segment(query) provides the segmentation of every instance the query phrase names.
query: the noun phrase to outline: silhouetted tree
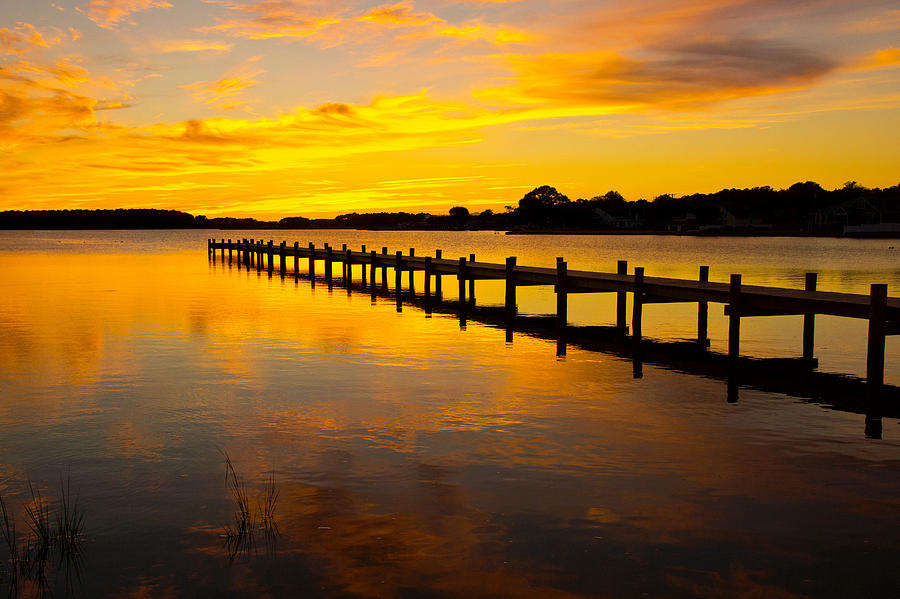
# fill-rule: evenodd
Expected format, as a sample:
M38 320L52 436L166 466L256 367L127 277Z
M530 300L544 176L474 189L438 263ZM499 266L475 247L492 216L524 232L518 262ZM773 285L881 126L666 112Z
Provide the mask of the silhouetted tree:
M455 206L450 209L449 212L450 215L453 219L457 227L463 227L467 221L470 215L469 211L467 208L460 206Z

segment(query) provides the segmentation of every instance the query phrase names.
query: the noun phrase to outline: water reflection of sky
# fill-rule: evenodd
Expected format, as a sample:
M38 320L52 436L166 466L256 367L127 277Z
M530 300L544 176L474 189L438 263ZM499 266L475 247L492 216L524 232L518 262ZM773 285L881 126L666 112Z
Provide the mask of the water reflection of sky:
M464 331L453 318L406 307L399 315L391 301L242 270L207 264L202 248L185 236L185 251L153 252L149 239L140 253L109 252L110 237L92 240L105 251L0 252L3 279L0 312L0 493L18 507L26 496L25 474L52 492L61 473L70 473L80 492L90 532L83 588L85 596L196 596L206 594L369 596L725 596L875 596L896 585L900 537L895 518L900 450L897 420L885 420L883 441L864 439L862 416L829 410L789 397L743 389L738 404L725 403L724 383L645 366L644 379L632 379L631 364L606 354L574 350L558 360L552 343L519 335L507 345L502 332L470 321ZM279 486L279 543L275 556L262 550L229 563L220 538L231 513L219 448L226 448L254 496L268 471L275 470Z

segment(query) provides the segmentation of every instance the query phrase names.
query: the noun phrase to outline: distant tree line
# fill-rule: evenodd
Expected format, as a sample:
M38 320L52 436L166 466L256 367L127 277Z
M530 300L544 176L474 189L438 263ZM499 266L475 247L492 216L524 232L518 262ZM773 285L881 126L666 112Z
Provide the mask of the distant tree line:
M480 229L534 231L633 231L719 234L723 232L839 234L849 225L900 223L900 186L870 189L851 181L836 190L826 190L816 183L807 181L779 190L766 186L747 189L724 189L710 194L660 195L651 200L628 201L619 192L612 190L589 199L571 200L552 186L540 186L525 194L515 206L507 206L505 212L483 211L474 215L465 206L455 206L443 215L404 212L350 213L331 218L315 219L297 216L268 221L246 218L194 216L180 211L147 209L0 211L0 229L127 229L194 228L237 230L256 229Z

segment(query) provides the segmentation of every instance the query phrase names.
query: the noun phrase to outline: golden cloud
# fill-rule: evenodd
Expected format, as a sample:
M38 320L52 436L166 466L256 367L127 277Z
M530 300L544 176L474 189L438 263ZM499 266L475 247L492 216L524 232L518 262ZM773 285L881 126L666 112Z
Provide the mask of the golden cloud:
M99 26L108 29L113 29L120 23L133 13L149 10L155 8L171 8L172 4L164 0L91 0L87 5L88 17Z
M397 27L416 27L445 22L432 13L424 12L415 12L411 2L403 1L392 5L380 5L357 19L362 22L368 22Z

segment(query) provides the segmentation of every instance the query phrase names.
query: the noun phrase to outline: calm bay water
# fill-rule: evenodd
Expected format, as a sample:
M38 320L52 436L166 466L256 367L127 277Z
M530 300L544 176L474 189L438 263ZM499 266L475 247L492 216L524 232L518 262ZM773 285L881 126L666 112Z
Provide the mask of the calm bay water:
M885 418L883 440L865 438L862 417L788 396L743 388L738 404L725 403L725 382L644 366L644 378L634 380L630 362L602 353L572 349L557 359L554 343L518 334L509 344L495 328L406 307L398 314L392 301L206 261L206 231L128 232L1 232L0 244L0 494L17 518L18 537L25 539L29 480L52 502L62 477L69 477L85 516L82 562L68 570L47 565L47 585L9 573L8 548L0 543L0 583L27 597L49 587L56 596L123 597L325 596L330 597L536 597L727 596L820 597L894 596L899 584L900 528L895 517L900 500L900 422ZM254 231L230 236L408 250L501 262L511 254L523 265L552 266L559 254L575 269L614 270L617 258L645 268L648 275L695 277L699 264L709 264L713 281L740 271L746 283L801 287L805 271L819 272L819 289L865 293L872 282L886 282L895 296L900 278L895 242L818 239L705 239L662 237L524 237L477 233ZM275 519L279 534L269 539L262 529L234 555L225 531L235 522L221 451L227 452L254 505L272 471L279 493ZM816 347L822 370L861 375L865 369L865 322L818 317ZM800 354L800 317L746 319L742 349L753 356L795 356ZM643 332L650 337L677 338L695 335L695 305L648 305ZM584 325L614 322L613 299L603 294L570 297L570 320ZM520 288L520 312L553 313L552 289ZM712 348L724 348L726 325L719 306L710 305ZM502 283L478 282L478 304L502 303ZM899 384L897 336L888 339L886 381Z

